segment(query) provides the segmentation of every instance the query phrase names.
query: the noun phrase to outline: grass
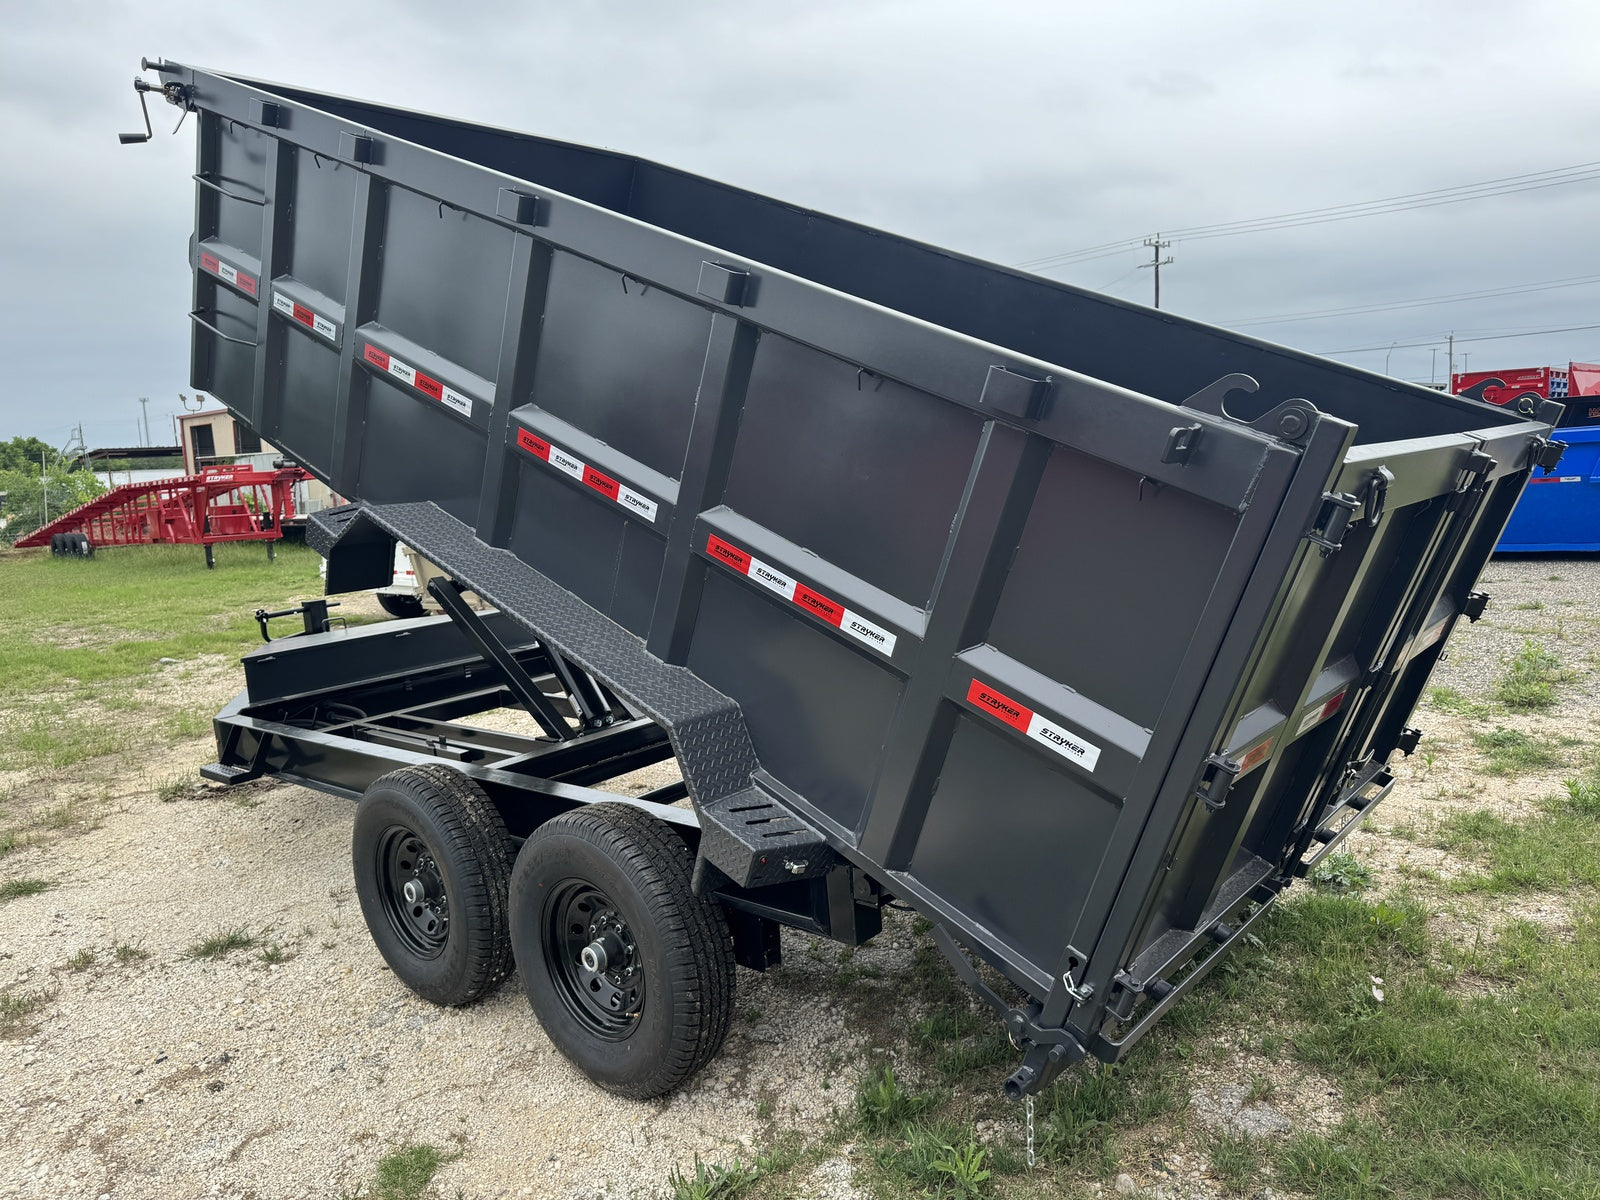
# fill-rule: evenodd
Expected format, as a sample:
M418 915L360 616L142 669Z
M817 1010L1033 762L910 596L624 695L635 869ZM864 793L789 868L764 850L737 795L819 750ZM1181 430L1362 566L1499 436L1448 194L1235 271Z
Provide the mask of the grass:
M1341 850L1329 855L1315 867L1310 876L1311 883L1320 890L1336 892L1360 892L1370 887L1372 880L1371 870L1353 855Z
M919 1095L907 1091L900 1086L891 1067L883 1066L869 1073L859 1086L855 1101L858 1122L863 1130L870 1134L898 1133L937 1104L937 1098L931 1095Z
M219 545L216 570L206 571L198 547L154 546L102 551L90 559L60 559L43 552L6 553L7 616L0 633L0 770L63 769L147 743L152 731L168 731L167 715L160 701L137 694L141 683L178 667L160 662L164 657L184 664L206 656L237 657L259 640L252 614L258 606L281 607L292 598L319 594L316 554L300 545L280 545L277 563L268 563L260 546ZM170 731L174 737L203 733L210 720L207 712Z
M54 881L35 878L17 878L0 883L0 903L35 895L54 889L58 884Z
M214 960L219 959L235 951L255 948L261 941L242 927L236 927L225 931L220 932L191 945L186 953L187 957L198 960Z
M207 571L198 547L158 546L103 550L90 559L56 559L46 552L0 551L0 569L6 577L6 619L0 623L0 772L25 772L44 786L28 789L48 798L52 775L68 773L76 779L122 780L127 758L159 743L206 736L210 731L210 707L182 702L168 685L204 660L236 659L260 641L252 615L257 607L281 608L321 592L315 553L299 545L280 545L276 563L268 563L261 545L218 545L216 570ZM0 792L0 855L93 823L103 806L92 801L24 806L16 802L21 791ZM178 780L157 785L160 800L182 798Z
M1555 684L1575 678L1574 672L1564 669L1558 657L1531 638L1526 638L1522 647L1511 659L1504 674L1496 686L1494 697L1508 708L1519 711L1542 711L1553 707L1556 702Z
M289 961L295 957L293 950L273 941L261 947L256 958L265 965L270 966L277 965Z
M385 1155L379 1160L372 1183L352 1193L341 1193L341 1200L418 1200L433 1195L432 1184L439 1168L459 1157L459 1152L446 1152L430 1144L423 1143L403 1146Z
M1568 782L1564 791L1537 801L1537 816L1519 823L1482 809L1452 815L1439 824L1438 844L1477 863L1481 870L1453 879L1449 886L1455 892L1498 894L1528 890L1559 892L1576 887L1600 887L1600 771Z
M1234 1194L1245 1194L1259 1177L1264 1165L1263 1149L1254 1138L1243 1135L1218 1134L1212 1138L1206 1148L1212 1170L1224 1187Z
M1498 727L1488 733L1472 733L1472 741L1483 756L1485 769L1491 774L1499 776L1513 775L1560 765L1564 759L1558 747L1513 729Z
M75 973L79 973L89 969L95 965L97 960L97 952L91 947L84 947L69 957L66 963L66 968Z
M667 1183L672 1200L733 1200L744 1193L760 1176L759 1168L736 1161L727 1165L706 1164L696 1156L693 1173L686 1175L674 1168L669 1174Z
M1429 702L1436 708L1443 711L1480 719L1488 714L1489 710L1487 705L1471 699L1455 688L1443 685L1437 685L1429 688L1427 695Z
M1235 981L1249 992L1223 1023L1268 1011L1287 1032L1295 1058L1340 1082L1347 1117L1326 1133L1303 1130L1281 1141L1248 1145L1220 1138L1210 1146L1213 1170L1228 1187L1243 1192L1270 1168L1275 1186L1321 1197L1590 1197L1600 1194L1600 1018L1589 999L1600 989L1600 908L1591 892L1569 939L1525 922L1513 922L1479 946L1465 949L1429 934L1427 906L1406 895L1379 900L1312 892L1288 900L1263 920L1262 947L1240 952ZM1600 800L1579 780L1580 799L1559 798L1524 828L1501 820L1467 822L1453 834L1491 862L1490 876L1502 886L1600 884ZM1537 865L1512 883L1499 856ZM1495 994L1458 986L1467 975L1492 982ZM1591 824L1588 839L1570 840L1580 819ZM1539 853L1510 848L1531 838L1539 840ZM1372 977L1384 979L1384 999L1375 999ZM1563 853L1545 855L1565 837Z
M30 1027L26 1018L53 998L53 993L42 989L27 990L21 989L0 990L0 1039L11 1039L28 1032Z

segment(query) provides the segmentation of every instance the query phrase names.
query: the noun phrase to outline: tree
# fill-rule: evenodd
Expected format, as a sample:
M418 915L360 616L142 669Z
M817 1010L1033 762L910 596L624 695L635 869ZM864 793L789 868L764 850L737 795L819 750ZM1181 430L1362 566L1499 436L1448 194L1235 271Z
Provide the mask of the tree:
M94 473L87 470L69 470L63 465L50 465L42 477L36 458L31 470L0 470L0 493L5 497L0 506L0 515L7 519L4 528L0 530L0 542L11 544L46 523L46 510L52 521L106 491ZM47 460L54 457L54 452L45 447ZM13 445L24 439L14 439Z
M41 455L51 462L57 458L57 452L45 442L33 437L15 437L8 442L0 442L0 472L32 472L37 476L41 463Z

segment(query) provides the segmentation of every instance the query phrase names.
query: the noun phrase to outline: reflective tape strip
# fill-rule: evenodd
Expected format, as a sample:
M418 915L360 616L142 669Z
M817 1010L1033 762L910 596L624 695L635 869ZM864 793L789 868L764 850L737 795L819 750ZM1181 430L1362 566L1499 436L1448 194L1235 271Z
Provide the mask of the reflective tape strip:
M463 415L470 418L473 413L473 399L452 389L392 355L368 343L364 347L363 356L369 364Z
M1052 720L1005 695L977 678L972 678L967 694L968 702L1091 773L1095 770L1102 749Z
M815 617L886 656L892 656L897 642L896 634L790 577L781 569L757 559L712 534L706 546L706 554L803 609Z
M272 300L273 308L331 342L337 343L337 326L330 320L310 309L292 300L281 291L274 289Z
M258 282L256 278L225 261L209 251L201 251L200 262L201 269L235 286L252 297L258 296Z
M1346 689L1341 689L1322 704L1309 710L1303 717L1296 730L1297 737L1324 721L1338 711L1346 695Z
M630 512L652 523L657 521L659 507L656 501L581 461L575 456L524 428L518 428L517 444L523 449L616 503Z

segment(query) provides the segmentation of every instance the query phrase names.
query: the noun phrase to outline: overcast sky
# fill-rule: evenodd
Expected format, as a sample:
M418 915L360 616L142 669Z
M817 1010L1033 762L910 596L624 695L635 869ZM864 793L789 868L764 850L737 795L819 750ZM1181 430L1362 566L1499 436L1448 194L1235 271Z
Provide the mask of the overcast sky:
M154 103L155 141L121 148L115 134L141 127L131 81L143 54L610 147L1007 264L1175 228L1275 215L1600 161L1600 6L1469 0L1304 5L1238 0L1210 3L901 3L879 0L555 3L192 2L7 4L0 104L6 167L0 174L0 335L8 383L0 397L0 441L21 433L61 444L80 421L89 446L136 444L142 395L156 442L169 442L179 393L189 393L186 242L192 224L193 119L171 137L177 110ZM1174 245L1162 279L1163 307L1218 323L1600 275L1600 180L1388 215ZM1600 324L1600 281L1484 300L1251 327L1249 333L1319 352L1378 346L1342 358L1409 379L1444 375L1444 336L1453 329L1472 369L1600 360L1600 329L1471 341L1489 334ZM1134 266L1149 251L1129 249L1045 274L1148 303L1152 273Z

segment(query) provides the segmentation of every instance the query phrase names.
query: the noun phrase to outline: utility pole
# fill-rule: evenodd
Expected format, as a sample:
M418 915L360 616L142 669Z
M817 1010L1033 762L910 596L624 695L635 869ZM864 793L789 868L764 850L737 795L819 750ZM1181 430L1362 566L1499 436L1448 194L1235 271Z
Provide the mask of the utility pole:
M140 397L139 401L142 407L143 441L143 445L147 447L151 445L148 421L148 409L149 397Z
M1448 374L1446 384L1447 390L1453 392L1454 378L1453 332L1448 335L1447 340Z
M1430 384L1437 383L1437 346L1431 348L1430 371Z
M1153 238L1145 239L1143 244L1152 248L1152 262L1140 264L1141 268L1153 268L1154 274L1154 307L1160 309L1160 270L1162 266L1172 264L1174 260L1170 255L1163 260L1160 256L1162 250L1171 246L1172 242L1161 240L1158 232Z

